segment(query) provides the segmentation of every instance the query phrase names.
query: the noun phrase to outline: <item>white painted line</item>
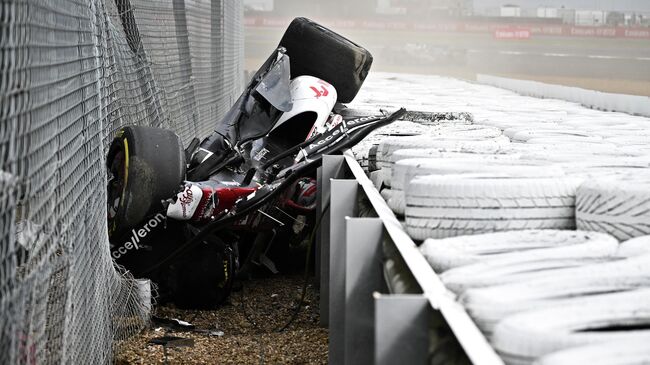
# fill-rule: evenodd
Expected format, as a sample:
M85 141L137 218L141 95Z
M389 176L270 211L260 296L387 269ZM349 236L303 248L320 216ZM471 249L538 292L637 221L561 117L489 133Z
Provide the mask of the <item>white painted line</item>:
M500 54L511 55L519 55L532 54L530 53L515 51L499 51Z
M589 55L588 58L599 59L626 59L622 57L611 56L597 55Z
M544 56L555 57L574 57L578 55L575 55L569 54L557 53L545 53L541 54Z

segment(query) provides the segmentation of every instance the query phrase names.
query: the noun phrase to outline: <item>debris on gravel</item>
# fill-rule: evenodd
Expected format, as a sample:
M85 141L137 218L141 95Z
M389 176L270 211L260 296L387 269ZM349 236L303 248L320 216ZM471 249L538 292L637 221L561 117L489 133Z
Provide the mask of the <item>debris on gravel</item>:
M314 364L327 363L328 331L319 326L319 300L317 292L310 280L305 298L295 319L285 330L280 331L291 319L300 300L304 281L302 275L293 275L254 279L244 282L241 290L233 292L229 300L217 309L208 311L183 310L168 306L156 307L154 315L159 318L174 319L190 323L195 327L163 326L157 321L152 321L152 326L133 338L118 344L115 363L120 364L187 364L230 363L245 364L268 363ZM183 343L193 343L192 346L175 347L149 343L153 339L165 336L186 339Z

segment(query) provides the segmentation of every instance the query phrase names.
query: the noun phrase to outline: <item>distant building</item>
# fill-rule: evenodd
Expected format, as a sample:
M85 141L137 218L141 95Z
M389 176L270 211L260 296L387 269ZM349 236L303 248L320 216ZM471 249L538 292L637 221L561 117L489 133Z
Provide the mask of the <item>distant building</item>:
M539 7L536 12L536 16L540 18L557 18L561 17L559 15L558 8L546 7Z
M376 13L381 14L406 14L408 8L402 6L398 6L401 4L393 4L394 2L390 0L378 0L377 2Z
M385 14L405 14L413 16L465 16L471 14L472 4L472 0L377 0L377 12Z
M574 24L575 20L575 14L576 10L574 9L559 8L558 11L558 17L561 18L563 23L568 24Z
M264 11L268 12L273 10L274 8L274 4L273 0L244 0L244 9L247 11Z
M576 10L575 13L574 24L584 26L598 26L606 24L607 11L597 10Z
M500 16L503 17L521 17L521 7L514 5L507 4L500 7Z

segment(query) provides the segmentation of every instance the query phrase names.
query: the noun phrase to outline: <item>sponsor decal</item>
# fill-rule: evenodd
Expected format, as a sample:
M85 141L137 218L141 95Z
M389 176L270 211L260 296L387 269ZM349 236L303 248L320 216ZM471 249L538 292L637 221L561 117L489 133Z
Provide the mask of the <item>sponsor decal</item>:
M177 198L175 202L169 205L167 209L167 216L174 219L181 220L188 220L192 218L203 197L203 192L197 185L188 183L183 191L177 194Z
M135 228L131 230L131 234L128 240L116 249L111 252L111 256L116 260L120 258L127 253L132 250L140 250L140 242L145 239L152 230L162 224L163 224L165 217L162 213L158 213L147 221L145 223L142 227L137 229Z
M327 129L328 131L333 129L339 125L343 122L343 117L340 115L336 114L332 116L328 122L328 127Z
M192 190L190 186L187 186L184 192L182 192L178 199L179 202L181 206L182 214L183 218L187 218L187 209L188 205L192 204L193 200L194 200Z
M347 121L348 122L343 121L339 128L326 132L328 135L323 134L324 138L321 139L309 144L307 148L307 154L308 154L315 149L329 142L341 134L347 133L348 129L354 126L374 119L379 120L379 118L374 116L369 117L365 117L351 120Z
M310 86L310 89L315 92L315 98L318 98L322 96L328 96L329 94L329 92L327 88L323 85L321 85L321 89L319 90L318 88L314 86Z
M499 29L495 29L494 34L495 38L500 39L528 39L531 37L531 33L529 29L511 28L503 28Z
M253 157L253 159L257 161L261 161L270 151L268 149L264 148L263 148L257 152Z

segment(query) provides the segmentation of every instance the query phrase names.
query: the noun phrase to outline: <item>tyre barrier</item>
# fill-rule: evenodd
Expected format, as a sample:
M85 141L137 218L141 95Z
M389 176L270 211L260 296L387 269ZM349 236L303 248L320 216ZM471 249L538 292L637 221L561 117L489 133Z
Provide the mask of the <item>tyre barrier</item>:
M480 288L474 288L464 291L460 300L486 336L490 337L496 324L501 320L517 313L536 309L563 305L566 301L574 298L612 292L628 291L650 286L650 254L638 257L586 265L574 268L560 269L528 274L511 283Z
M531 364L540 357L560 350L582 345L604 343L616 340L624 341L633 340L641 336L650 335L650 308L647 304L650 300L650 289L575 298L567 301L560 306L530 311L513 315L498 323L494 332L492 343L497 352L507 364Z
M512 106L505 99L518 97L499 93L505 100L487 107L468 96L466 109L474 114L474 124L467 126L437 126L420 136L393 136L377 141L373 164L382 173L373 175L374 181L383 180L382 195L394 213L404 213L406 231L414 240L425 240L420 250L434 270L439 273L446 288L454 292L484 333L490 336L499 323L528 312L572 305L578 300L587 308L591 298L599 298L614 292L626 293L649 287L647 265L650 244L649 189L645 176L650 165L647 120L619 113L601 113L545 100L531 102L550 107L536 115L528 105ZM514 238L526 232L553 232L553 228L562 234L587 234L598 244L569 243L550 244L548 240L539 246L534 238ZM526 177L515 177L496 174L490 163L501 168L515 163L538 164L539 171ZM535 353L516 352L495 343L495 347L507 363L530 363L548 352ZM565 172L566 176L545 177L545 169L550 165ZM544 324L545 317L539 316L531 325ZM596 333L607 332L617 333L611 328L601 328ZM576 228L595 232L563 231ZM444 107L459 107L449 100ZM534 338L521 347L534 346ZM627 328L626 335L635 332L635 328ZM579 356L572 363L584 363ZM513 238L498 237L502 233ZM627 240L619 245L616 239ZM511 158L517 162L502 162Z
M441 238L510 230L539 229L575 229L575 192L583 179L568 177L546 178L532 178L456 175L454 176L427 176L417 178L411 181L406 192L406 205L405 212L407 231L414 239Z
M628 337L622 340L616 340L576 347L558 351L544 356L535 361L533 365L573 365L578 364L601 365L640 365L650 363L650 335L641 334L641 335Z
M406 205L404 192L412 180L420 176L478 174L495 177L525 177L529 178L536 177L563 176L564 172L560 167L548 165L542 168L531 161L522 161L516 160L514 155L475 155L474 159L464 158L455 158L449 157L422 159L410 159L398 161L393 166L390 184L394 192L392 200L387 201L388 205L396 214L404 215ZM531 165L523 165L527 162Z
M382 169L384 177L384 184L388 186L392 186L392 175L394 174L395 164L400 161L409 159L455 159L474 160L476 161L469 161L474 163L485 160L491 160L496 162L501 161L505 162L518 160L521 155L517 153L513 153L507 149L489 153L482 153L481 151L451 152L446 151L442 148L438 149L434 148L423 148L421 149L403 149L395 151L391 156L388 164L384 163ZM537 162L526 162L523 164L532 164Z
M598 231L608 233L622 241L636 237L650 234L650 173L640 176L626 175L614 177L588 179L578 189L576 195L576 215L577 227L582 230Z
M504 136L494 138L479 140L451 139L435 138L431 136L412 136L408 137L391 137L387 138L380 143L377 152L377 168L389 167L392 155L395 151L403 149L417 149L434 148L439 149L443 152L457 152L494 153L500 150L511 142Z
M537 273L566 268L578 267L590 264L607 262L615 259L616 245L606 241L596 241L565 247L550 248L542 251L528 254L507 255L501 258L497 258L459 267L445 271L440 277L450 291L460 294L469 289L497 285L519 281L530 275L536 275Z
M618 241L612 237L604 233L566 230L524 230L518 231L499 232L439 239L428 239L420 246L420 250L435 271L441 273L454 268L474 264L480 262L511 257L526 260L533 258L558 258L579 257L587 251L601 247L607 247L607 252L613 254L618 247Z
M625 241L620 244L616 254L619 257L625 258L629 258L644 255L650 253L650 235L638 237Z
M535 139L552 139L560 141L567 140L585 143L599 143L604 139L600 136L576 130L561 129L533 130L528 129L522 130L515 129L514 133L507 136L514 142L526 142Z

